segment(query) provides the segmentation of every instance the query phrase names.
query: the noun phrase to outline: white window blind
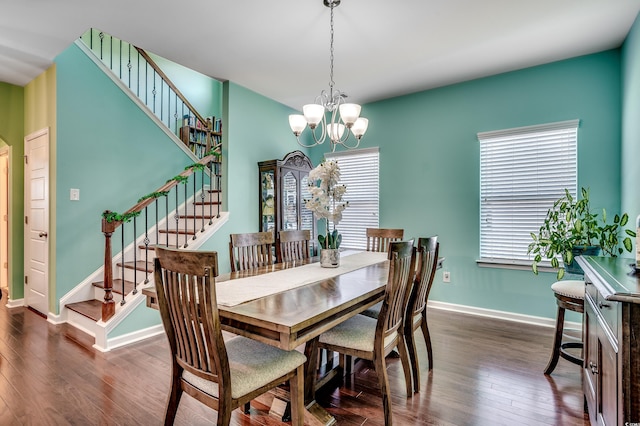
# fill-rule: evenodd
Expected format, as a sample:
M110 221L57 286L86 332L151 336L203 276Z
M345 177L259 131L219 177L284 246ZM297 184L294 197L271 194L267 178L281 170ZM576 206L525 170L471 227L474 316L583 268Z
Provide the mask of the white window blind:
M338 224L337 228L342 235L342 241L341 248L366 249L366 227L372 227L377 228L379 224L378 214L379 208L379 148L371 148L326 154L325 159L337 161L341 172L341 183L346 185L347 189L344 199L350 203L344 211L342 221Z
M480 146L480 261L502 263L523 263L530 260L526 250L532 241L530 232L537 233L549 209L557 199L564 195L565 188L575 195L577 188L577 132L580 120L561 122L477 134Z

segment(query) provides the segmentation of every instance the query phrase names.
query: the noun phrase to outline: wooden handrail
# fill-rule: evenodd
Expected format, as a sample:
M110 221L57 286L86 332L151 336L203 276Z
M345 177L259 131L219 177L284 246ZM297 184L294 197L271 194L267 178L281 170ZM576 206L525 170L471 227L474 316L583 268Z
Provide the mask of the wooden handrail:
M196 117L201 123L206 124L207 120L201 116L180 91L173 83L168 77L153 60L143 49L134 46L139 53L152 67L158 74L176 94L181 100Z
M115 313L115 305L112 294L113 282L111 236L124 222L115 220L110 222L103 218L101 224L102 231L105 237L105 244L104 267L103 275L105 296L102 307L102 321L106 321L112 317ZM141 212L156 200L156 197L151 197L138 202L138 203L126 211L124 215L132 213ZM181 183L172 179L154 191L155 193L167 192ZM217 155L211 154L199 159L196 164L206 165L217 161ZM189 167L177 176L188 177L194 173L194 167ZM134 234L134 242L136 237Z

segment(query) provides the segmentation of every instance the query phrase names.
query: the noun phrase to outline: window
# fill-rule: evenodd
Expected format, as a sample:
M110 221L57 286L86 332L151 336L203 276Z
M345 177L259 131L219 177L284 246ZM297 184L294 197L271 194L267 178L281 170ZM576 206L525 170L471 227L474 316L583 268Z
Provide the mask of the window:
M477 134L480 145L480 262L529 265L530 261L527 249L532 240L530 234L537 232L553 202L564 194L565 188L575 195L577 188L577 132L580 120L562 122L482 133Z
M344 199L350 203L343 213L343 218L337 227L342 236L342 242L341 247L355 249L366 249L366 227L378 227L379 223L378 217L379 205L379 148L371 148L326 154L325 159L337 161L340 167L341 175L340 182L348 187Z

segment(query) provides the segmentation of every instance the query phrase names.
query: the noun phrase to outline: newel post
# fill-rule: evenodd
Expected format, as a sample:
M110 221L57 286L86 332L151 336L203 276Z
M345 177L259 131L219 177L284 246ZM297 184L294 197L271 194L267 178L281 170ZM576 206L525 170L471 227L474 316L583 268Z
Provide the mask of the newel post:
M105 294L102 306L102 321L106 321L115 315L115 303L113 300L112 290L113 286L113 270L112 261L111 238L112 234L119 224L119 222L108 222L103 217L102 222L102 231L105 237L105 251L103 277ZM109 213L108 209L105 213Z

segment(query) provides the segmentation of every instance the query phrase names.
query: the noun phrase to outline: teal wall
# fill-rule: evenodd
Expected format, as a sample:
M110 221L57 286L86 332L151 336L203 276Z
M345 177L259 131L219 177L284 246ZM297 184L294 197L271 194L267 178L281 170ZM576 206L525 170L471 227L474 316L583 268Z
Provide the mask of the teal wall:
M443 302L544 317L554 317L556 305L549 287L556 275L545 272L536 277L529 271L477 267L476 261L479 256L479 145L475 134L480 132L580 118L578 167L579 185L591 188L594 207L618 211L620 204L620 128L621 100L620 55L618 49L499 75L364 105L362 114L369 118L369 128L361 143L363 148L376 146L380 147L380 227L404 227L407 238L439 234L442 256L446 257L444 268L451 272L451 284L444 284L438 271L431 299ZM313 148L313 157L317 158L322 148Z
M229 234L236 233L257 232L259 223L258 214L258 162L273 159L281 159L288 153L295 150L306 151L298 145L288 125L288 115L294 112L292 109L231 82L224 83L225 100L224 111L224 136L225 144L223 154L226 176L225 191L230 218L220 231L205 244L202 249L218 251L219 270L223 273L230 271L229 250Z
M621 176L622 181L621 190L623 211L627 211L634 221L640 212L640 80L640 14L634 24L622 48L622 137Z

